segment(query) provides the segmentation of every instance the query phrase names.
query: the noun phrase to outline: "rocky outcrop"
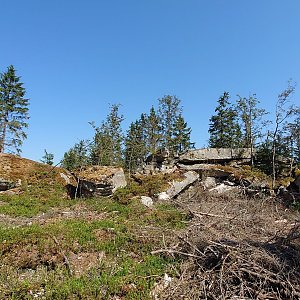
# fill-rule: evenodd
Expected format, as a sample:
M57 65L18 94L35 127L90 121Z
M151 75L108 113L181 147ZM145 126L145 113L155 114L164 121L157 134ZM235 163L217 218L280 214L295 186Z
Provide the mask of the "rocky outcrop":
M180 181L179 182L175 181L171 184L171 186L167 191L163 192L158 195L158 200L167 200L171 199L175 197L199 179L199 174L193 171L189 171L184 174L185 178L184 180Z
M6 154L0 153L0 190L3 191L9 190L20 187L24 184L25 185L42 184L56 184L66 186L69 184L76 184L75 180L71 173L64 169L44 164L14 155L10 154Z
M251 162L251 149L247 148L239 148L235 149L227 148L206 148L204 149L200 149L190 150L183 154L179 156L179 163L185 164L216 163L225 163L234 161L244 163Z
M204 164L178 164L178 167L182 170L191 171L195 171L201 175L203 177L211 177L224 178L230 176L232 172L224 170L217 165L211 164L206 164L202 163Z
M127 185L124 172L122 168L103 166L89 166L91 167L86 167L74 173L77 180L77 185L73 186L73 190L74 196L91 197L108 196L113 194L118 188L123 187Z

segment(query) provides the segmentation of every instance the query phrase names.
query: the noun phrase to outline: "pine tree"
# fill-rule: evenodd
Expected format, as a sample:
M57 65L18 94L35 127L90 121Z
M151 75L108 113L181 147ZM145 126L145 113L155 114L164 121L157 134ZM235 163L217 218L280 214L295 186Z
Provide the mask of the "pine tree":
M290 151L289 150L289 155L296 163L300 163L300 108L295 109L295 118L293 121L289 122L285 125L286 138L288 142Z
M181 115L182 111L180 104L181 100L174 96L167 95L160 99L159 100L159 115L162 133L162 145L172 156L173 152L173 149L176 148L174 141L175 125L177 118Z
M73 146L70 150L65 153L63 159L61 163L61 166L69 170L74 170L84 166L89 165L89 159L88 155L90 144L91 143L87 140L81 140Z
M145 133L146 143L148 154L155 155L159 149L161 145L162 135L161 125L161 120L157 113L156 112L153 106L152 106L150 110L149 116L146 116L145 121L145 129L146 129Z
M134 171L141 166L145 159L147 151L146 145L145 132L145 116L146 115L142 114L140 120L131 123L129 130L127 131L127 135L125 139L125 165L129 172Z
M191 128L187 127L187 123L184 119L182 115L179 115L174 125L174 139L173 137L174 150L175 152L180 153L194 147L194 145L190 140Z
M104 165L119 166L123 165L123 148L124 138L121 127L121 124L124 119L123 115L119 115L119 109L120 105L116 104L111 106L110 111L106 118L106 121L102 123L100 127L96 127L93 122L91 124L95 131L94 141L94 145L91 152L91 158L92 164L100 165Z
M209 131L210 135L209 142L209 146L213 148L237 148L241 146L241 137L242 135L240 126L237 119L238 115L236 110L230 105L229 97L230 98L228 91L223 94L218 101L218 105L215 110L216 114L211 117L210 120Z
M23 129L28 127L27 119L29 119L28 110L29 100L25 98L25 89L20 81L20 77L17 76L15 68L12 65L7 68L7 72L2 73L0 77L0 152L4 152L7 148L7 151L19 154L21 151L23 140L28 137Z
M45 153L41 160L42 163L50 165L53 165L54 156L53 154L46 151L46 148L44 151Z

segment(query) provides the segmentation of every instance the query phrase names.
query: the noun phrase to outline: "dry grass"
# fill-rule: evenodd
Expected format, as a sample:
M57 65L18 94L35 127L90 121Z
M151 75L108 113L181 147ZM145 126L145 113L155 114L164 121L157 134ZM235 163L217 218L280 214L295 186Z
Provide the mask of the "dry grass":
M248 198L242 195L226 195L218 196L203 192L198 187L186 192L176 203L190 213L193 218L189 227L185 233L174 238L173 246L160 249L152 252L157 255L178 256L186 258L182 265L180 274L161 295L159 299L300 299L300 245L299 214L286 209L271 198Z

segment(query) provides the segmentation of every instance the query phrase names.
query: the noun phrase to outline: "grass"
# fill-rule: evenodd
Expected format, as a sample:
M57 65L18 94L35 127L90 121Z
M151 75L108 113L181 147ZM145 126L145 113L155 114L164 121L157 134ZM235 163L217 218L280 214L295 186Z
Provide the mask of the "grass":
M0 225L0 299L111 299L117 297L124 299L149 299L151 290L155 282L159 282L165 273L173 275L180 261L166 256L151 255L151 251L164 246L163 241L168 243L168 234L172 235L172 231L181 229L186 226L187 216L171 205L158 205L151 210L141 205L138 199L128 200L125 204L108 197L99 198L70 200L66 198L62 189L53 185L39 186L30 186L22 195L8 196L2 196L0 200L5 203L0 206L0 212L15 217L36 217L31 225L17 226ZM58 218L46 223L39 222L38 215L42 212L47 212L53 208L58 209L68 207L71 211L75 206L83 211L71 218ZM144 236L144 232L149 228L155 229ZM66 263L65 257L70 260Z
M22 194L18 195L1 195L0 199L4 204L0 205L0 213L5 214L12 216L18 217L32 217L44 212L48 211L52 208L61 208L73 206L77 201L68 199L65 191L63 187L59 185L48 184L40 185L34 185L26 187Z

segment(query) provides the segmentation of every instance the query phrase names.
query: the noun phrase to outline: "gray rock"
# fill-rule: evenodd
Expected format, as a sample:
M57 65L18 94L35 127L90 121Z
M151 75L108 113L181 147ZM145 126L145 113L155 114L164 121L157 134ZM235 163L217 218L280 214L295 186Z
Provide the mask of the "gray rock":
M61 179L62 177L65 181L65 184L71 184L71 176L73 175L68 176L67 174L60 172Z
M168 192L161 192L158 196L158 200L161 201L167 201L171 199L171 197L166 193Z
M171 185L171 187L165 192L159 194L158 197L159 200L165 200L173 198L179 194L184 190L190 186L192 184L199 179L199 174L193 171L189 171L184 174L185 178L185 179L179 182L174 181Z
M202 181L201 184L203 186L204 190L209 189L215 187L216 187L216 179L213 177L206 177L208 178L204 178L206 179Z
M234 190L237 190L237 187L230 186L226 185L223 183L221 183L221 184L209 190L209 192L211 192L219 194L224 194L230 192Z
M114 193L118 188L125 187L127 184L124 172L122 168L119 169L119 170L115 172L112 178L112 183L113 187L112 192Z
M118 188L125 187L127 184L124 172L122 168L111 167L105 166L91 166L83 169L75 174L78 183L78 187L73 187L73 189L76 188L77 196L91 197L104 196L109 196L113 194Z
M140 200L142 204L149 208L152 208L153 206L153 201L151 197L145 196L141 196L141 199Z
M200 149L190 150L183 154L179 156L179 162L186 163L198 163L211 162L215 163L227 161L234 161L232 160L241 161L251 161L251 148L239 148L235 149L227 148L206 148L204 149Z
M0 191L5 191L13 188L17 186L16 185L14 182L0 178Z
M231 174L231 172L225 171L212 164L207 164L201 163L203 164L196 164L198 163L189 165L182 164L178 164L178 167L183 170L195 171L207 177L214 177L218 178L229 177Z

